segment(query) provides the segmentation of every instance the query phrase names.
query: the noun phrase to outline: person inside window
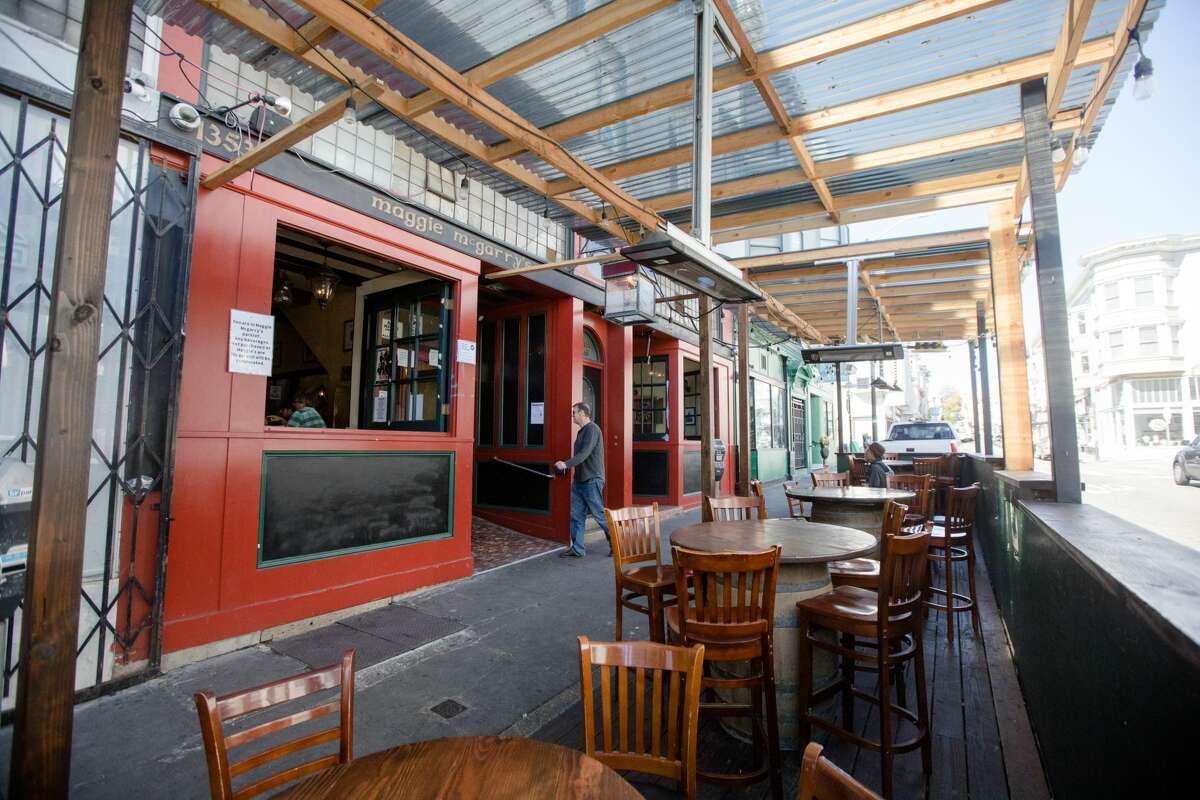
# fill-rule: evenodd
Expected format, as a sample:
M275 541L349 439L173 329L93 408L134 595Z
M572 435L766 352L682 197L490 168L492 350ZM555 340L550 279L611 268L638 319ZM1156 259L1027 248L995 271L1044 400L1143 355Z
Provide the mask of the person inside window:
M885 450L884 446L878 442L872 442L865 451L865 458L868 464L867 486L874 488L887 488L887 477L893 474L893 470L883 461Z
M298 394L293 401L293 412L288 420L287 427L318 428L326 428L325 423L319 412L308 404L310 399L304 394Z

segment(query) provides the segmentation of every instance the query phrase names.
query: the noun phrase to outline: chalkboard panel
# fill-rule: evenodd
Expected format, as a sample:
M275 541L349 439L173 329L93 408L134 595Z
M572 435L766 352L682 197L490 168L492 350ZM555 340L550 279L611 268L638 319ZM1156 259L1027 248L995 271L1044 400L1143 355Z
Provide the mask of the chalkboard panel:
M453 452L268 452L263 454L259 566L269 566L452 535L453 475Z
M513 466L490 460L476 462L475 501L477 505L507 509L526 511L549 512L551 479L544 478ZM547 474L552 473L551 464L546 462L522 462L522 466ZM554 480L569 480L565 477Z
M632 492L636 496L666 497L669 493L669 462L668 453L664 450L638 450L634 449L632 461Z

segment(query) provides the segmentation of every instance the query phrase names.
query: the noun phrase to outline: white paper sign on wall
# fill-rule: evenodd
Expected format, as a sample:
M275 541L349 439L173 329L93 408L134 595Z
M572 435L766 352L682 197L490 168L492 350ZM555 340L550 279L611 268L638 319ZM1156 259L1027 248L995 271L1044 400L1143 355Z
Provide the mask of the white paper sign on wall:
M268 376L271 374L274 332L274 317L236 309L230 309L230 324L228 368L231 373L238 373Z
M457 342L457 361L461 364L476 364L476 343L460 339Z

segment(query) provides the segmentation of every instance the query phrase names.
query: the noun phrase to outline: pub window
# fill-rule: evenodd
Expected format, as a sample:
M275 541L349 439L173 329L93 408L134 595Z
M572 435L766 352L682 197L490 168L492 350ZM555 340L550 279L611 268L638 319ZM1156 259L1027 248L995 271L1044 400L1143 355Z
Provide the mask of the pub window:
M495 442L495 426L496 358L497 345L496 328L494 323L489 322L479 325L479 349L478 378L479 382L477 424L477 442L483 446L492 446Z
M365 427L404 430L445 431L448 408L447 371L449 284L435 279L367 295L364 304L365 332L370 343L364 348L363 385L369 387L363 394L362 417Z
M760 379L751 379L751 390L754 430L754 440L756 449L768 449L773 447L772 438L772 385Z
M683 394L684 420L684 438L688 440L697 440L701 439L700 394L699 378L700 374L700 366L698 362L684 358Z
M515 446L519 443L520 408L519 395L520 339L521 319L516 318L506 320L502 323L503 329L501 364L501 446Z
M668 386L668 360L666 355L634 360L632 393L633 411L633 435L635 440L665 440L668 435L668 413L667 408Z
M533 315L527 319L527 342L528 362L526 382L526 390L528 410L526 422L526 445L538 447L543 446L545 442L545 375L546 361L545 342L546 320L545 315Z
M583 330L583 356L584 360L596 362L602 362L602 355L599 343L594 333L585 327Z

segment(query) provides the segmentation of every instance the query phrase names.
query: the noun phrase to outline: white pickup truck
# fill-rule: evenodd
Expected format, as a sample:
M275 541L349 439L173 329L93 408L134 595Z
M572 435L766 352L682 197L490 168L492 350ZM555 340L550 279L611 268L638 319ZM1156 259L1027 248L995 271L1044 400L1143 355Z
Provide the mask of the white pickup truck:
M902 455L937 455L957 452L959 443L951 425L945 422L909 422L893 424L886 439L881 442L886 452Z

